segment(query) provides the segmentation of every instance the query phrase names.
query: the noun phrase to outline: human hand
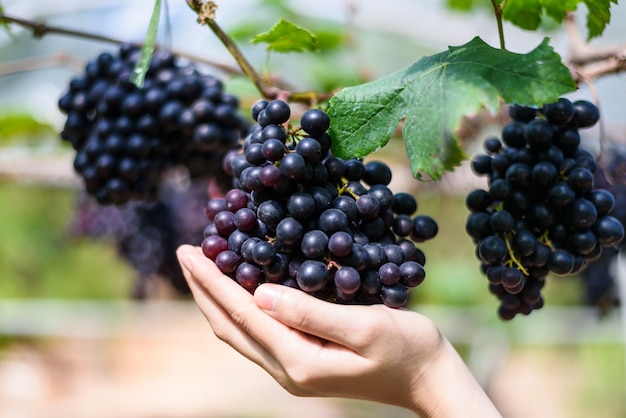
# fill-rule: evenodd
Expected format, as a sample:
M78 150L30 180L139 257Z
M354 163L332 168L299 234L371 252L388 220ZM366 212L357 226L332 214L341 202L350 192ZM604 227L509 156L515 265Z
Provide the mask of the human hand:
M218 337L264 369L288 391L296 396L328 396L363 399L405 407L420 415L432 417L454 416L477 417L500 416L454 349L428 318L410 310L389 308L383 305L364 306L332 304L315 298L301 291L276 284L264 284L258 287L253 295L222 273L197 247L183 246L178 249L178 257L196 302Z

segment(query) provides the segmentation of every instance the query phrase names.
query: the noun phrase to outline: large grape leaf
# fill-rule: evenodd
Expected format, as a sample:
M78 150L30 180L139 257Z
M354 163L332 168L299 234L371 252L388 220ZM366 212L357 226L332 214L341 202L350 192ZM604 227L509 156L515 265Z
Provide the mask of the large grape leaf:
M533 105L554 101L562 94L574 90L575 86L567 67L562 64L560 56L549 45L547 37L537 48L527 54L519 54L491 47L477 37L465 45L450 48L446 51L421 59L410 66L377 80L341 90L329 102L328 112L332 120L329 132L333 140L332 152L341 158L364 157L387 143L403 118L402 134L414 177L421 178L423 173L434 179L439 179L444 172L459 164L466 157L455 135L464 116L485 108L493 112L498 108L500 97L506 102Z
M611 3L617 4L617 0L507 0L503 5L503 18L524 29L531 30L535 30L539 27L543 14L547 15L560 24L567 13L576 10L579 4L582 3L586 6L588 11L587 18L587 38L591 39L602 34L606 26L610 21L610 7Z

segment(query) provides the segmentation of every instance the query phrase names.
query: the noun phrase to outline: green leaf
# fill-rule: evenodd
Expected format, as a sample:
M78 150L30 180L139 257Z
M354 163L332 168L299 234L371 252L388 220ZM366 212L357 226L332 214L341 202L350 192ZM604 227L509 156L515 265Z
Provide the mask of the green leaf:
M541 4L545 10L546 14L555 21L560 24L563 20L568 12L576 10L577 4L580 0L541 0Z
M531 30L536 30L541 23L543 16L547 15L555 21L560 24L568 12L574 11L580 3L584 3L588 10L587 21L588 40L598 36L602 34L606 26L610 21L610 3L617 4L617 0L508 0L504 3L503 10L503 18L524 29Z
M6 33L10 33L10 27L8 23L6 21L2 20L1 22L0 20L0 26L1 26L8 32ZM0 6L0 14L4 15L4 8L1 3Z
M503 18L520 27L527 30L536 30L541 22L542 10L542 6L539 0L508 0L503 10Z
M472 9L474 5L474 0L446 0L446 6L452 9L458 10L467 11Z
M282 53L294 52L315 51L317 48L317 39L312 33L288 21L281 19L278 23L267 32L255 36L251 42L255 44L262 43L268 43L267 50Z
M583 0L588 10L587 22L586 23L588 33L587 40L600 36L609 22L611 17L610 10L611 3L617 4L617 0Z
M404 119L402 133L413 174L418 179L424 174L436 180L466 157L455 135L464 116L485 108L493 112L497 110L500 98L509 103L536 105L554 101L561 95L574 90L576 86L567 67L562 64L560 56L549 46L547 37L537 48L527 54L519 54L491 47L477 37L467 44L421 59L412 65L380 79L362 85L346 88L335 95L329 102L328 112L331 119L330 135L333 139L332 153L340 158L363 157L383 146L389 141L400 121Z
M139 60L135 66L131 75L130 81L138 87L143 87L145 76L148 70L152 54L155 48L161 11L161 0L155 0L155 4L149 24L147 34L142 47Z
M15 110L2 109L0 112L0 147L9 143L28 144L34 144L52 138L57 138L58 133L52 125L48 123L39 120L29 113Z

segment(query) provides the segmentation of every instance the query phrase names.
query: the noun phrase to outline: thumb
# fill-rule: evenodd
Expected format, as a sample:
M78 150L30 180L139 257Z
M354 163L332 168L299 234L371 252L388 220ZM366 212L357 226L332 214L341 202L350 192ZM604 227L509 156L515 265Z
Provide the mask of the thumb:
M267 283L259 286L254 292L254 300L257 305L272 317L290 327L312 335L344 345L346 344L347 336L357 331L357 329L367 324L367 310L360 306L352 306L335 304L318 299L300 290L277 284Z

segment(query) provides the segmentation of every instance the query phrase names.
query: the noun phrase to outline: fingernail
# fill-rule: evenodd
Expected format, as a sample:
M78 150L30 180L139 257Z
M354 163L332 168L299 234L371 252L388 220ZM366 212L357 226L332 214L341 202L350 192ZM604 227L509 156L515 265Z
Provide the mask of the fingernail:
M278 285L262 285L256 289L255 294L255 301L257 305L262 309L270 311L274 310L276 302L280 296L282 291Z

